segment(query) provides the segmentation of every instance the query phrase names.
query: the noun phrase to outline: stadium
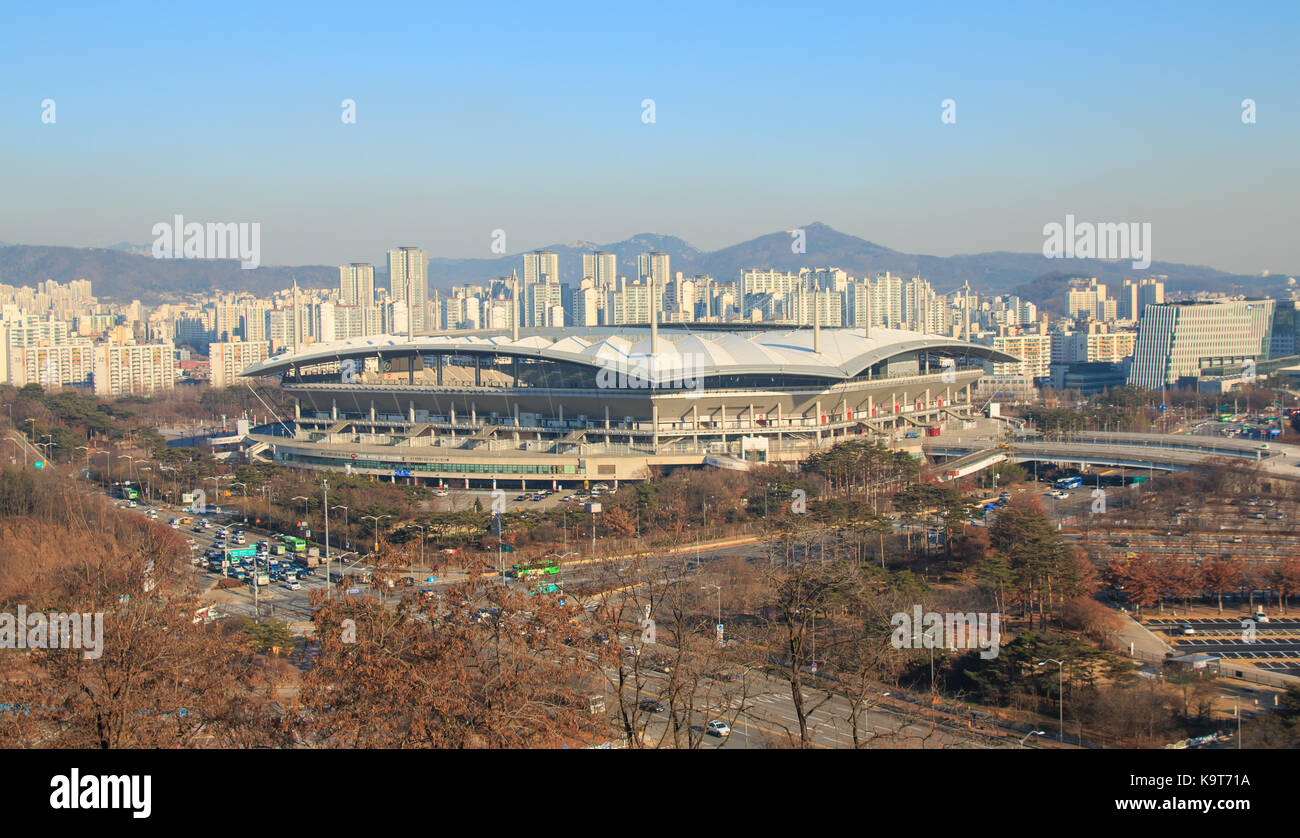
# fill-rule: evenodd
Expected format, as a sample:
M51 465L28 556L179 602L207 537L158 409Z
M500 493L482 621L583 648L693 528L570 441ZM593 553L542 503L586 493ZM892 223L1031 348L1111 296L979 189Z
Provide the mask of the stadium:
M891 434L906 427L920 432L971 418L971 384L983 374L985 362L1015 362L1007 353L953 338L885 328L747 327L734 324L710 328L693 323L689 328L662 326L463 331L417 336L375 336L315 345L271 357L242 371L244 378L279 377L279 387L294 399L294 419L248 435L249 456L310 469L344 471L451 488L580 487L595 481L644 480L655 467L704 466L743 469L756 462L793 461L846 438Z

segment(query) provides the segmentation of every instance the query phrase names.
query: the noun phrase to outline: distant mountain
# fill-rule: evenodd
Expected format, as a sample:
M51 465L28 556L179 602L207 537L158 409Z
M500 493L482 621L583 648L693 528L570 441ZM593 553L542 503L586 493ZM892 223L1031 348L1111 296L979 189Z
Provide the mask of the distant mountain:
M701 251L679 237L646 232L618 242L599 244L580 240L548 246L559 258L561 281L575 286L581 279L581 254L603 249L617 254L620 274L636 277L638 254L659 250L669 254L671 270L688 276L707 274L722 282L732 282L744 268L798 269L802 267L839 267L858 277L888 272L907 277L920 274L942 293L969 283L974 290L986 293L1014 293L1050 311L1064 303L1063 290L1070 277L1094 277L1118 287L1123 279L1164 274L1170 291L1216 291L1263 295L1284 295L1286 276L1236 276L1207 267L1155 261L1146 271L1134 271L1129 263L1094 260L1051 260L1038 253L995 252L944 257L904 253L837 231L821 222L803 226L805 251L797 254L790 247L795 240L789 231L775 232L712 252ZM339 273L336 266L263 267L243 271L235 261L155 260L146 246L123 242L106 249L0 245L0 283L31 286L49 277L64 282L79 278L91 279L96 296L125 301L139 299L150 304L195 293L244 291L265 295L288 287L294 276L303 288L336 287ZM481 284L522 269L521 253L485 259L430 258L430 285L444 291L458 284ZM384 266L376 265L376 285L387 286Z
M337 266L267 267L243 270L235 260L156 259L149 255L138 255L116 249L12 245L0 248L0 283L16 286L37 284L48 278L63 282L84 278L91 281L93 293L99 297L120 301L140 300L152 304L169 299L174 300L189 294L210 292L216 289L229 292L242 291L265 294L288 287L294 276L303 287L323 287L337 285L339 275Z

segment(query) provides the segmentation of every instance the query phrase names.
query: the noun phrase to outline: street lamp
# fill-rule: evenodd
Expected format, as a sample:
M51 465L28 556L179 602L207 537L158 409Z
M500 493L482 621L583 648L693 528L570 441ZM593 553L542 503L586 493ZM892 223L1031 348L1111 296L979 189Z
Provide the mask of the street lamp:
M348 527L347 516L349 507L345 505L335 505L329 508L332 509L344 509L345 549L350 548L350 533Z
M565 559L571 556L576 556L581 555L575 551L567 551L562 553L553 553L545 554L545 557L554 557L556 560L557 573L562 576L562 564ZM557 577L557 584L560 580Z
M420 550L420 566L425 568L425 556L424 552L425 546L425 540L427 536L427 529L426 525L411 523L407 526L416 528L421 531Z
M702 586L700 590L706 590L711 588L716 589L717 595L717 621L716 625L720 632L722 623L721 616L721 603L720 599L721 587L715 584L709 584L711 585ZM719 637L719 642L721 645L721 637Z
M1031 736L1039 735L1037 736L1045 735L1046 732L1042 730L1031 730L1019 741L1020 747L1025 747L1025 741Z
M247 483L239 481L233 481L228 485L233 486L240 486L243 494L243 523L247 525Z
M203 478L204 483L209 480L213 481L215 485L215 489L214 489L218 502L217 506L219 506L220 496L220 481L224 479L230 479L230 476L220 475L218 476L212 476Z
M386 514L385 515L375 516L368 515L366 516L361 516L361 520L373 520L374 522L373 528L375 537L374 550L377 554L379 547L378 539L379 539L378 521L385 518L390 518L394 516Z
M175 497L176 491L176 486L177 474L179 473L179 469L175 467L160 465L159 467L159 471L165 471L172 472L173 490L173 497Z
M26 467L28 461L27 448L12 437L7 437L8 441L15 445L22 453L24 458L24 467Z
M1045 664L1054 662L1058 664L1059 670L1059 719L1058 740L1063 742L1063 707L1064 703L1063 682L1063 671L1064 661L1060 659L1046 659L1035 664L1037 667Z

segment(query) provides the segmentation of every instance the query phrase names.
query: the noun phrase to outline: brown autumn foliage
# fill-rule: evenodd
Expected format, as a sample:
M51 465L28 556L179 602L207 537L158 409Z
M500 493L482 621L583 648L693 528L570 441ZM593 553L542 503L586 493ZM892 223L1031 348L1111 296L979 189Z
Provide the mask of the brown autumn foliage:
M473 573L470 582L445 589L440 598L424 599L406 593L392 610L373 598L342 596L318 602L314 618L319 649L312 669L304 680L300 698L306 714L301 731L309 740L328 747L520 748L571 745L603 740L603 717L589 714L586 702L588 687L582 677L585 661L563 643L577 606L560 606L555 598L485 584Z
M22 605L28 613L102 614L102 629L83 636L80 648L0 648L4 711L0 713L0 743L7 746L93 748L142 747L244 746L275 741L265 701L250 688L257 668L248 653L247 636L226 626L195 624L196 596L186 572L187 546L171 529L122 513L105 500L51 476L15 481L7 474L1 479L6 509L27 509L0 519L0 607L12 614Z

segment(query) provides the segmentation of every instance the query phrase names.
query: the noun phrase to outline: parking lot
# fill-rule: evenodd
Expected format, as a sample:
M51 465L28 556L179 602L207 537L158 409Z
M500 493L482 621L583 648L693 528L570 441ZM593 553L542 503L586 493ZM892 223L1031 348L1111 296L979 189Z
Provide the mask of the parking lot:
M1245 611L1234 617L1216 617L1164 618L1147 620L1144 625L1162 635L1181 654L1203 653L1220 657L1223 664L1243 664L1262 670L1300 675L1300 619L1270 616L1267 623L1257 621ZM1194 633L1185 633L1189 627Z

